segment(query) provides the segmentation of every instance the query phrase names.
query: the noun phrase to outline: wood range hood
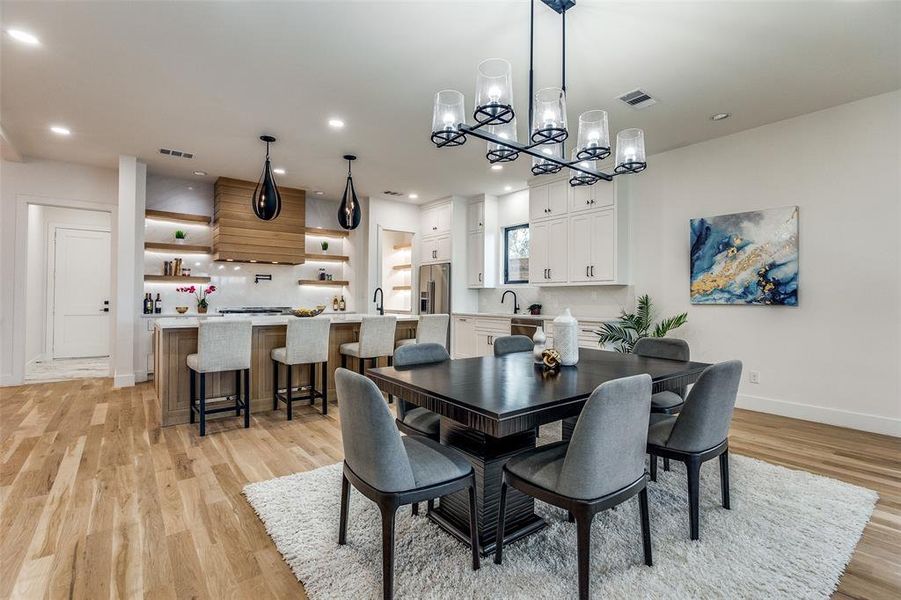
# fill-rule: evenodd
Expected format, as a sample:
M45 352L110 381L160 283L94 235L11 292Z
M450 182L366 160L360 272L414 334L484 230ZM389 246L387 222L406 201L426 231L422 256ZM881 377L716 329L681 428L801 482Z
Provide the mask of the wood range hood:
M282 204L279 216L271 221L260 220L253 212L252 201L256 183L223 177L216 179L214 187L214 213L212 227L212 258L216 261L248 262L297 265L305 262L305 190L279 186Z

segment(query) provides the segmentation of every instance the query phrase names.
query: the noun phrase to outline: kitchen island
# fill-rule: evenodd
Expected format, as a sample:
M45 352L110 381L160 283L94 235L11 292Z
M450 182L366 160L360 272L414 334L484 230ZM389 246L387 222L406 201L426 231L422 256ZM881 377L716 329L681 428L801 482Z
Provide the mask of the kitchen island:
M160 405L162 426L166 426L189 422L189 372L185 357L197 351L198 318L160 318L155 322L153 336L154 360L154 385ZM253 324L250 392L251 398L251 412L272 411L273 383L270 353L273 348L285 346L286 323L296 318L292 316L257 316L245 317L225 316L221 319L249 319ZM362 314L328 314L314 318L331 320L327 377L330 401L335 402L334 371L341 365L340 344L358 341ZM233 372L207 374L207 393L209 398L218 398L235 394L235 378ZM396 339L415 338L418 315L397 315ZM292 373L292 383L301 386L309 384L309 370L307 366L297 366ZM348 357L348 368L356 369L358 365L356 358ZM386 364L385 358L379 364Z

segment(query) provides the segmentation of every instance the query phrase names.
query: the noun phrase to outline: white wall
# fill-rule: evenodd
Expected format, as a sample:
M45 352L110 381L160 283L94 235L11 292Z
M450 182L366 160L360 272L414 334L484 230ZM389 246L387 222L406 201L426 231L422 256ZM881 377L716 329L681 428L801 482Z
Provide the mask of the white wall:
M26 234L28 221L26 199L30 198L42 202L74 205L81 203L104 207L114 212L117 204L117 173L115 169L107 169L39 159L26 159L25 162L0 161L0 281L5 282L0 287L0 384L11 384L20 382L25 360L25 343L26 297L24 285L15 285L18 261L20 272L26 260L27 250ZM13 327L17 319L22 325L20 329ZM17 357L13 348L19 348Z

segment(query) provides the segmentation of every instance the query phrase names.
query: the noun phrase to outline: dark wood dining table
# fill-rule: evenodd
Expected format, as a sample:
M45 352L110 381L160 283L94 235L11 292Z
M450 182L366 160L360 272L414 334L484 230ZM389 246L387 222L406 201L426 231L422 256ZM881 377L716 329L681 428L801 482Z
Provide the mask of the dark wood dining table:
M440 414L440 442L462 452L474 466L477 485L476 497L481 551L486 555L494 551L503 464L516 453L536 446L538 426L577 415L593 390L606 381L646 373L652 376L653 392L679 389L696 381L708 363L650 358L596 349L581 349L577 366L562 368L558 373L547 373L535 366L530 352L454 360L428 365L368 369L367 374L383 392ZM546 524L534 511L534 499L509 488L504 543L511 542L541 529ZM444 497L428 516L444 529L469 544L468 494L459 493Z

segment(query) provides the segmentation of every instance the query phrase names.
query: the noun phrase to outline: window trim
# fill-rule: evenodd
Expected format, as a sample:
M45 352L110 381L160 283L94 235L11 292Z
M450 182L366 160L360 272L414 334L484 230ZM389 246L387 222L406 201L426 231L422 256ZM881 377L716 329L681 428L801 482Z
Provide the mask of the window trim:
M509 259L508 255L509 247L509 238L508 234L512 231L520 229L529 229L529 223L523 223L525 224L516 225L503 228L503 237L504 241L503 246L504 285L515 284L529 284L529 279L527 278L523 280L509 280Z

